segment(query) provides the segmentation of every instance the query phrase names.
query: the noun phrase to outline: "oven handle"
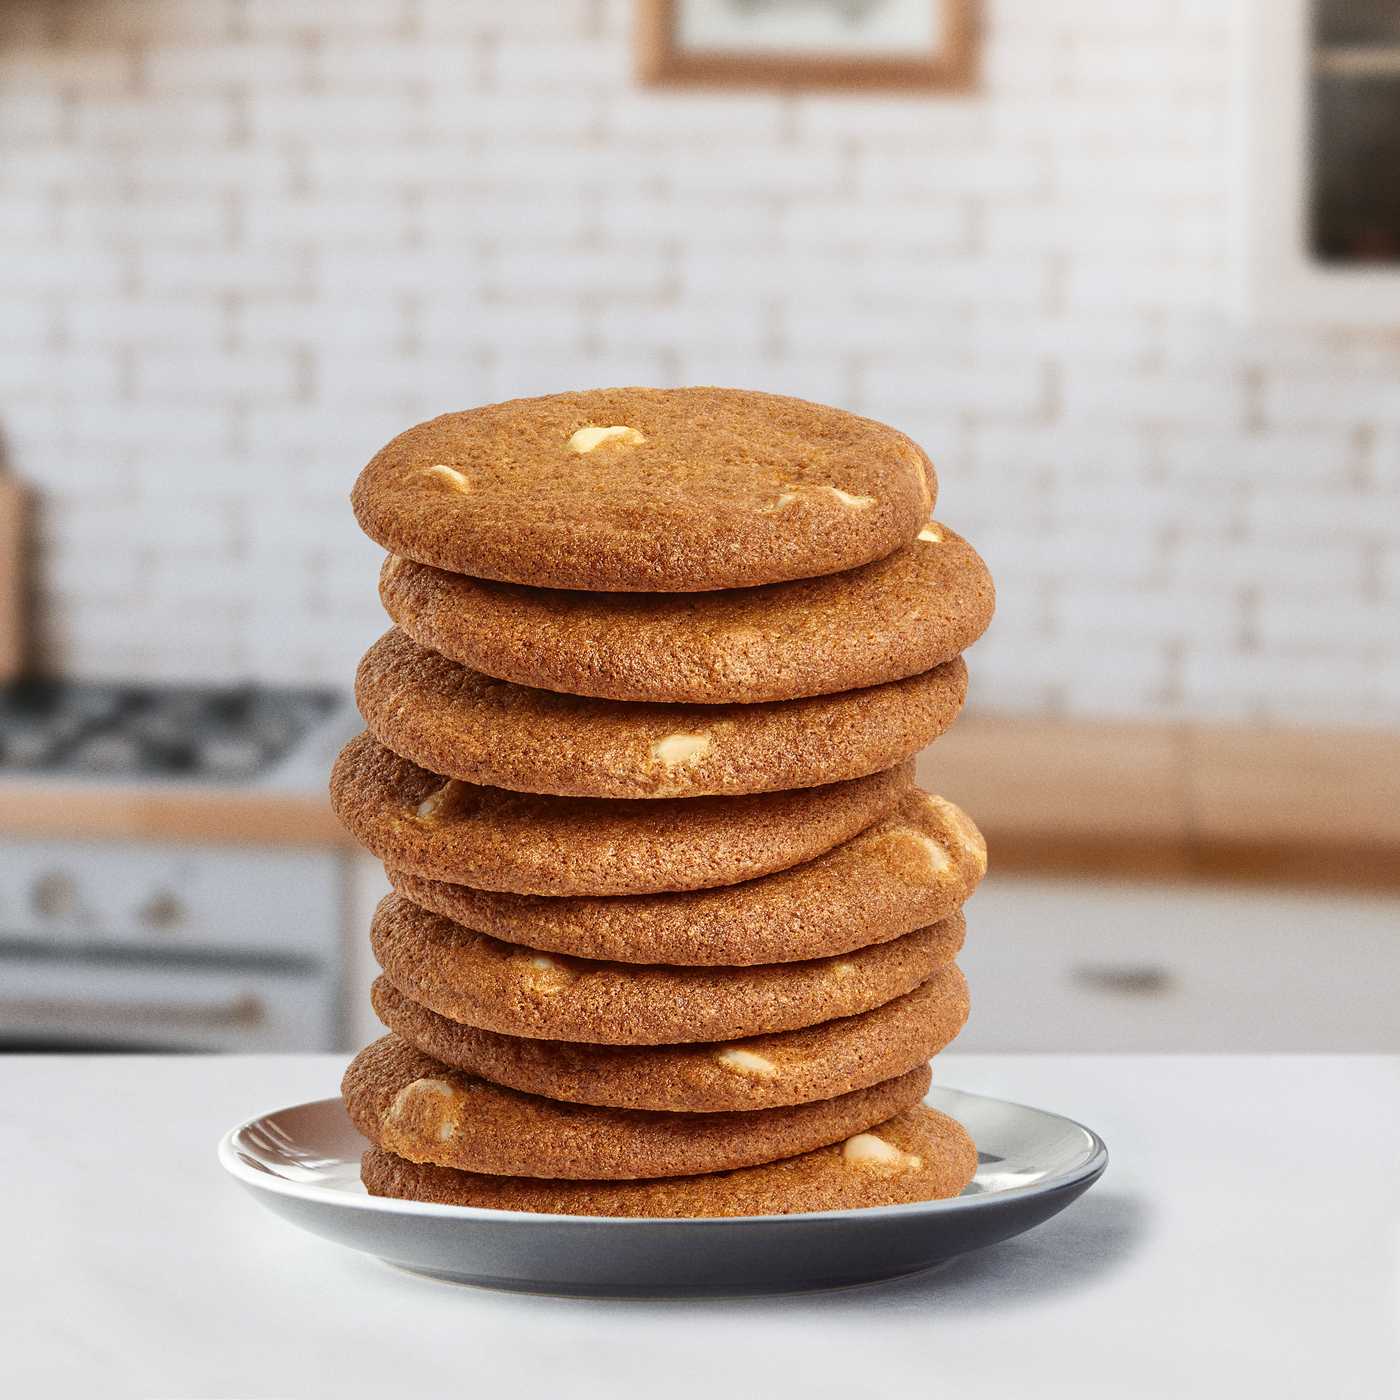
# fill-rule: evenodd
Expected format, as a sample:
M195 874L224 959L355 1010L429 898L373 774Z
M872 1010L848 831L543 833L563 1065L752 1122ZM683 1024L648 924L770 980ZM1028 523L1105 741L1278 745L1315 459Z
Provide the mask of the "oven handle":
M154 1025L219 1028L252 1028L265 1024L268 1010L262 999L248 992L222 1003L164 1003L117 1000L82 1000L35 998L0 998L0 1017L40 1018L50 1022L70 1022L75 1019L101 1021L119 1017Z

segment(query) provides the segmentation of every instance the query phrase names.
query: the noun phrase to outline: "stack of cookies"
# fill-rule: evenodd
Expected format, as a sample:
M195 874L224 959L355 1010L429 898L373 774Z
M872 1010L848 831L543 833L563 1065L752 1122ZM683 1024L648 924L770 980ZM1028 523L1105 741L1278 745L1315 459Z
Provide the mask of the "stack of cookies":
M368 729L340 754L332 779L333 804L349 831L384 863L393 889L373 917L374 1008L391 1033L356 1056L342 1086L349 1115L370 1141L362 1176L372 1194L549 1213L631 1216L737 1216L881 1205L957 1195L975 1171L976 1150L959 1124L923 1105L931 1058L958 1033L967 1015L961 907L985 870L985 844L957 807L912 785L913 755L949 728L966 694L963 651L989 624L994 594L983 563L965 541L930 517L936 485L930 462L908 437L873 421L798 400L740 391L618 389L520 400L438 418L400 435L366 466L352 496L360 526L389 552L379 589L394 626L361 661L356 696Z

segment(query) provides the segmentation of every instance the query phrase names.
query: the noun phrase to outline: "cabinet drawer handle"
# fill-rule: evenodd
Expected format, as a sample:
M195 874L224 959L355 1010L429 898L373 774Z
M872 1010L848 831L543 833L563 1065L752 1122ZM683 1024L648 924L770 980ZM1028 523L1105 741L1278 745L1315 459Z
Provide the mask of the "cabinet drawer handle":
M252 994L242 994L222 1003L176 1003L28 998L0 998L0 1020L16 1017L66 1024L117 1017L149 1025L249 1029L265 1024L268 1011L262 999Z
M1079 964L1071 970L1071 979L1078 984L1091 990L1126 996L1145 997L1166 995L1175 990L1176 980L1170 970L1160 965L1142 964Z

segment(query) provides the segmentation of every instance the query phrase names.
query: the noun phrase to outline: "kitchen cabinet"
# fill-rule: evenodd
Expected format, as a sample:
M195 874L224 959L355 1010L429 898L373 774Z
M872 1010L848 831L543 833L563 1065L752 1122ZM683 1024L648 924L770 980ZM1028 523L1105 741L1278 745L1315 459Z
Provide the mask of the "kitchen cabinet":
M33 840L7 836L0 871L0 1048L109 1048L247 1051L321 1050L339 1043L342 1025L345 854L337 846L288 848L132 841Z
M956 1047L972 1051L1285 1052L1400 1052L1400 1019L1385 988L1400 986L1400 894L1265 889L1254 886L998 877L994 871L968 905L968 939L959 961L970 982L973 1013Z
M7 954L0 964L5 981L0 1004L6 1050L16 1042L33 1042L72 1051L102 1049L250 1052L286 1052L289 1048L314 1049L336 1043L339 1008L327 966L308 963L280 965L242 960L230 965L165 962L154 968L149 962L89 961L77 977L67 960L21 952Z

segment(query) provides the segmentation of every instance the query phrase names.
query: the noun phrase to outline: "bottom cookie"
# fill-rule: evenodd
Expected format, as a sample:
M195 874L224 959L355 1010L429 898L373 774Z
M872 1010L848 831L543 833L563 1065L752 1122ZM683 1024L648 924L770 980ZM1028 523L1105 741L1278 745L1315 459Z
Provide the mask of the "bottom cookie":
M443 1204L561 1215L661 1218L756 1216L876 1207L942 1199L958 1195L976 1173L977 1151L965 1129L955 1120L919 1104L846 1141L762 1165L700 1175L629 1181L564 1180L495 1176L411 1162L378 1148L363 1154L361 1177L370 1195Z

